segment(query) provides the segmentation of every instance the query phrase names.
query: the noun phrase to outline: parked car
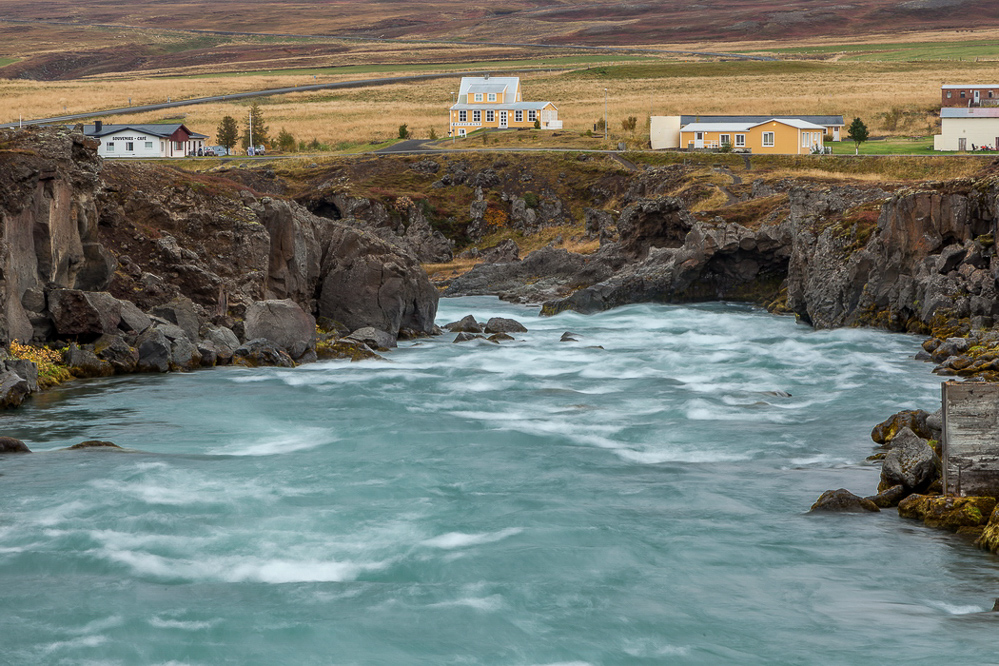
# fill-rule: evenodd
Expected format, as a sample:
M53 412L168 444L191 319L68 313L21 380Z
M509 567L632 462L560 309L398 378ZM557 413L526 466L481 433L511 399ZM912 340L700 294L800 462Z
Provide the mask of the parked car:
M210 156L213 155L218 157L222 157L228 155L228 151L225 147L220 145L206 147L205 154Z

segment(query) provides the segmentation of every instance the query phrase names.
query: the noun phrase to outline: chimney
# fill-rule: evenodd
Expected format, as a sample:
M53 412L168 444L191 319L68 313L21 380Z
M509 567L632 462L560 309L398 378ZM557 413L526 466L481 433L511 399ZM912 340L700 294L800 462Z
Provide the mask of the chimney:
M95 130L95 134L101 132L102 130L103 125L102 121L98 120L97 119L94 126Z

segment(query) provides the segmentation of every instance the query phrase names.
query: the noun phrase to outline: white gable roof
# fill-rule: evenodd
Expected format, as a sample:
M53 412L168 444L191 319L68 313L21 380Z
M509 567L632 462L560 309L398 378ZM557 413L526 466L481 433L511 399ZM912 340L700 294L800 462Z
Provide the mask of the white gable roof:
M488 77L462 77L458 95L467 95L468 93L483 92L503 92L508 89L512 92L517 91L519 84L519 77Z

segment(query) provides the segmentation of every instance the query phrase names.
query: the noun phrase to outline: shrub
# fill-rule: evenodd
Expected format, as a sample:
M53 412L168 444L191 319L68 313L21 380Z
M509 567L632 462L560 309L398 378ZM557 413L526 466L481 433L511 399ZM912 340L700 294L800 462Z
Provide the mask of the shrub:
M398 129L398 139L408 139L410 135L407 124L401 124Z
M434 141L435 141L439 138L434 128L431 128L429 134L429 140Z
M38 367L38 384L40 389L49 388L70 380L72 376L67 368L63 363L63 351L21 344L17 339L10 342L10 354L17 358L34 362Z
M536 209L540 203L538 196L533 192L528 192L524 194L523 198L527 207L532 209Z

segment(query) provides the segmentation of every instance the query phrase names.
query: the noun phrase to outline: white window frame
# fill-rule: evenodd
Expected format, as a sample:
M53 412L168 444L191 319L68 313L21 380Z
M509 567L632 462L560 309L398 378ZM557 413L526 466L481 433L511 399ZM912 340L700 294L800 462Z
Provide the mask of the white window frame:
M490 102L495 102L497 101L497 97L496 93L488 93L487 96L487 100Z
M514 118L515 122L523 122L523 111L521 110L516 110L514 114Z
M775 134L772 130L768 132L762 132L762 146L767 147L775 147Z
M481 110L473 110L473 122L477 123L481 123L481 117L482 113Z
M483 100L483 94L481 93L474 93L474 101L477 102L482 102Z
M151 141L145 141L145 149L150 150L154 149L153 148L153 142Z
M735 134L735 140L734 147L745 147L746 143L746 134Z
M126 152L134 152L134 142L128 141L130 142L125 142L125 148Z
M528 121L531 122L535 122L537 119L537 111L535 110L529 110L528 113Z
M487 109L486 114L485 122L494 122L495 120L495 112L492 110L488 110Z
M458 112L458 121L461 122L467 122L467 112L466 110L462 110Z
M106 145L106 152L114 152L114 143L110 141L105 143L105 147Z
M727 144L731 145L731 135L727 134L719 134L719 146Z
M802 134L802 140L801 147L810 147L811 143L811 132L807 132L803 131Z

